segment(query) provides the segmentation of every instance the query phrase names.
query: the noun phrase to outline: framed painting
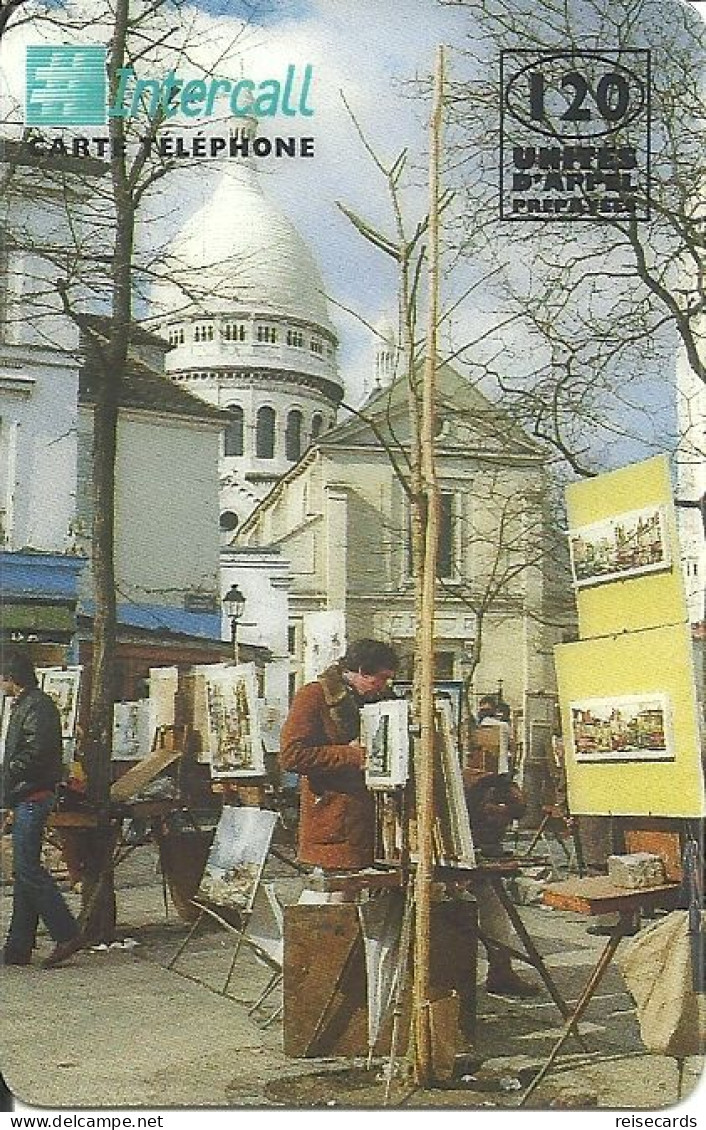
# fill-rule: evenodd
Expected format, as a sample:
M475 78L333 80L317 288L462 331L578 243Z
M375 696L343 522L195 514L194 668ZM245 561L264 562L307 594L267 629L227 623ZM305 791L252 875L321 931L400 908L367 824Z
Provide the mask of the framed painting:
M671 552L664 506L655 505L610 516L597 522L569 530L569 538L572 574L575 586L580 587L627 579L671 568Z
M134 701L120 702L114 703L113 727L113 746L112 755L114 759L129 760L138 760L146 756L152 749L156 727L155 720L156 716L154 703L148 698Z
M613 761L672 761L675 757L669 697L665 694L630 695L580 700L569 703L571 731L575 760L582 763Z
M361 742L366 747L368 755L365 773L367 787L376 790L394 789L406 783L409 771L409 703L405 700L390 700L364 705L361 710Z
M251 777L265 776L264 746L261 739L256 675L254 664L243 665L207 670L205 676L207 711L208 741L212 776L216 778Z
M59 711L61 719L62 737L65 741L74 739L76 735L76 730L82 670L82 666L38 668L36 672L40 688L53 699Z

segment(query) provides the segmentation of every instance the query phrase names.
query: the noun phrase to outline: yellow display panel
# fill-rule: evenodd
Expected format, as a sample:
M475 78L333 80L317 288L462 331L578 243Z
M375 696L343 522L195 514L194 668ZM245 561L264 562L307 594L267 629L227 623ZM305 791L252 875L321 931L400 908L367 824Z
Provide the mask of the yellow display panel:
M688 624L560 645L554 649L564 736L569 810L576 814L662 816L697 818L706 814L701 751L694 680L692 643Z
M687 612L671 486L668 456L657 457L570 485L566 493L572 558L579 622L581 639L687 621ZM602 572L586 569L586 575L581 578L582 554L588 548L594 555L603 553ZM635 540L641 536L651 540L647 548L634 547ZM628 556L621 546L621 539L629 547L633 542L633 557Z

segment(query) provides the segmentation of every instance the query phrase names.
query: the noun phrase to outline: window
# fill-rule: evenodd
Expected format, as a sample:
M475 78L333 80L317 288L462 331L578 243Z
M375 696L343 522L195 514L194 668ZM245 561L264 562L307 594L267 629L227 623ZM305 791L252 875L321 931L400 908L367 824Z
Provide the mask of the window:
M199 324L194 327L194 342L201 342L212 341L214 338L214 328L213 324Z
M321 433L323 426L323 416L318 413L312 417L311 426L311 439L312 441L316 440Z
M440 496L439 531L437 566L437 576L441 578L450 578L454 571L454 530L453 497L451 493L442 492Z
M276 326L261 323L257 325L256 334L257 341L260 343L275 344L278 338Z
M439 533L437 557L437 577L446 579L450 579L454 572L454 497L452 493L442 492L440 496L439 527ZM407 523L407 541L406 570L408 575L412 575L412 540L411 515L408 510Z
M290 706L297 691L297 674L291 671L288 675L288 697Z
M294 462L299 459L301 455L302 439L302 423L303 419L301 411L297 410L293 410L288 414L285 435L285 454L287 459Z
M244 342L246 339L246 327L244 323L226 323L223 330L225 341Z
M232 405L226 408L231 418L225 429L224 436L224 456L242 456L244 452L244 440L243 409L237 405Z
M454 676L454 652L436 652L434 656L434 679L441 680L452 680Z
M323 355L323 344L320 338L310 338L310 349L312 353L319 355Z
M275 434L275 425L276 415L274 409L270 407L261 407L257 413L256 434L256 454L257 458L270 459L274 458Z
M287 330L286 339L287 345L299 348L302 348L304 344L304 337L302 331L289 329Z
M219 522L221 531L226 532L233 532L239 526L239 519L236 513L232 511L224 511L220 516Z
M7 244L4 233L0 230L0 340L5 339L6 325L8 316L7 307L7 299L9 263Z
M170 345L175 346L184 343L185 337L183 326L179 328L170 328L168 335L168 340Z

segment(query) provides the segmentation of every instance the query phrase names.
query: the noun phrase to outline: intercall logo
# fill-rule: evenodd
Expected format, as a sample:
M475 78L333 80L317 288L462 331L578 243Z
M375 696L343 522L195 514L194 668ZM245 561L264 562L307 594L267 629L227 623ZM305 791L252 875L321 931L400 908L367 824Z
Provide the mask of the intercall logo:
M106 47L87 45L82 46L58 45L54 46L28 46L26 50L26 79L25 124L35 126L82 126L105 125L107 118Z

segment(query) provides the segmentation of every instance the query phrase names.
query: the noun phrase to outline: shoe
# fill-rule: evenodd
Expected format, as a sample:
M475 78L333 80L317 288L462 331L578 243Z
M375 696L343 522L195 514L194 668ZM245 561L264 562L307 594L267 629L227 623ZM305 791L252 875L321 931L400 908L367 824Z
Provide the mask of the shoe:
M527 999L534 997L540 992L539 987L524 980L513 972L509 972L496 977L488 976L486 983L486 990L489 994Z
M31 964L31 954L23 954L5 947L0 952L0 966L27 966Z
M62 943L58 943L48 957L42 961L42 968L47 969L53 968L61 964L78 951L83 948L83 939L81 935L77 935L72 938Z

